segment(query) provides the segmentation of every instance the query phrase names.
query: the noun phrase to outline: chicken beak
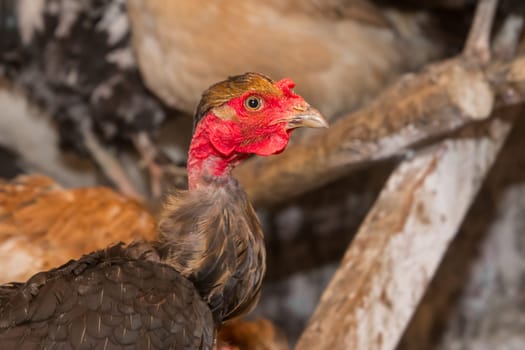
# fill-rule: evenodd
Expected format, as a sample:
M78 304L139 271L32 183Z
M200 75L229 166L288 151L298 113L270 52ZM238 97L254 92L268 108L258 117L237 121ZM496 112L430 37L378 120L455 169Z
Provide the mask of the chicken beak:
M318 110L314 108L309 105L298 105L293 107L293 111L291 115L284 120L287 122L287 129L293 129L301 127L316 128L328 128L329 125L327 120Z

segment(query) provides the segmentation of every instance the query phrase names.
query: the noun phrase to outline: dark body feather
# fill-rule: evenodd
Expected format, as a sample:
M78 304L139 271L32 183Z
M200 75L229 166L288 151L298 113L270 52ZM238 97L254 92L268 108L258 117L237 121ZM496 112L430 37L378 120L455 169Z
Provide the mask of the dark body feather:
M26 283L0 286L0 349L198 349L211 349L214 326L210 310L190 281L168 266L148 259L133 259L133 250L118 245L108 249L87 255L76 261L72 261L57 269L35 275Z
M264 272L265 253L262 234L258 220L244 192L233 178L210 179L207 189L182 192L168 198L164 214L159 223L160 239L152 242L136 242L128 246L122 244L89 254L76 261L72 261L59 268L37 274L26 282L0 286L0 349L211 349L216 327L226 319L248 312L257 301Z

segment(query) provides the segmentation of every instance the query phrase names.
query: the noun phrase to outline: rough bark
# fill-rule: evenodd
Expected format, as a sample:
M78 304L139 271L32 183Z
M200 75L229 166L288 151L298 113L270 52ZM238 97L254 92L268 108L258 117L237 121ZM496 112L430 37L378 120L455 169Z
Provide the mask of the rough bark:
M397 343L449 244L461 224L463 217L510 129L510 123L497 119L467 130L454 139L446 140L423 151L413 158L402 163L391 176L379 198L365 220L319 304L296 348L301 350L316 349L393 349Z
M518 117L515 121L512 133L469 211L456 238L452 242L397 348L399 350L432 349L445 330L465 346L469 345L476 349L476 343L471 340L482 334L493 333L495 340L497 331L511 330L525 341L523 323L500 325L499 330L485 326L498 317L494 305L500 305L501 311L512 302L514 306L513 314L522 316L524 312L523 305L516 295L508 295L508 290L519 290L525 271L523 261L515 258L523 248L523 233L524 217L520 213L525 212L525 201L521 199L525 189L524 183L525 175L522 170L525 165L525 155L522 150L525 146L525 119L518 119L525 110L521 107L515 107L505 111L505 115ZM479 259L480 251L485 257ZM450 349L443 344L442 349ZM487 248L493 250L486 254ZM521 335L516 330L520 328Z

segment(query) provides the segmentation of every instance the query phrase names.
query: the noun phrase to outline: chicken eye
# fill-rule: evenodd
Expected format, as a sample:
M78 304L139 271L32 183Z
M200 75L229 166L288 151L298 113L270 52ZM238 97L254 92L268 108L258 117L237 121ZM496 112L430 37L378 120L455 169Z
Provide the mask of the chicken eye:
M246 109L253 111L256 111L261 109L263 105L263 100L258 96L251 96L247 98L244 103Z

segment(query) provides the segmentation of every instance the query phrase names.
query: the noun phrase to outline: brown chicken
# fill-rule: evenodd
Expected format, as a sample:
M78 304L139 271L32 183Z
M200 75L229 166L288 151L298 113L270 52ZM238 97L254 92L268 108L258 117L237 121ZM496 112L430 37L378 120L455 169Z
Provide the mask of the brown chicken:
M11 182L0 182L0 267L0 283L25 280L38 271L46 270L62 264L87 252L103 248L119 241L128 242L143 238L150 239L154 237L155 225L152 215L139 203L112 190L102 187L81 188L66 190L49 178L39 175L20 176Z
M327 127L326 120L293 91L294 83L287 79L276 82L256 73L247 73L214 85L205 92L197 110L195 131L190 148L188 164L189 190L169 196L159 222L157 239L137 241L128 245L118 244L90 254L55 269L37 274L24 283L12 283L0 287L0 342L5 349L44 347L121 349L125 346L148 349L211 349L216 329L224 320L247 313L257 301L265 268L265 252L260 224L243 190L231 175L231 170L249 154L270 155L284 151L293 129L301 127Z
M127 242L141 238L152 239L154 234L154 220L150 213L137 202L107 188L95 187L68 190L63 188L51 179L42 175L22 175L9 182L0 181L0 267L0 283L25 280L36 272L60 265L87 252L103 248L115 242L122 241ZM268 320L246 321L236 319L224 325L219 332L217 343L221 345L218 350L276 350L287 349L286 338Z
M288 350L289 348L285 334L269 321L265 319L259 319L252 321L248 321L236 319L225 324L221 329L219 336L217 350Z
M390 9L379 9L367 0L234 0L217 2L205 0L184 1L162 0L128 0L127 4L131 20L132 40L139 62L139 67L147 85L166 102L172 106L190 113L194 110L202 90L221 77L240 71L258 71L276 77L290 76L298 85L298 92L329 117L352 109L365 98L383 88L386 83L401 73L423 64L440 53L440 43L422 32L429 19L422 14L404 13Z

